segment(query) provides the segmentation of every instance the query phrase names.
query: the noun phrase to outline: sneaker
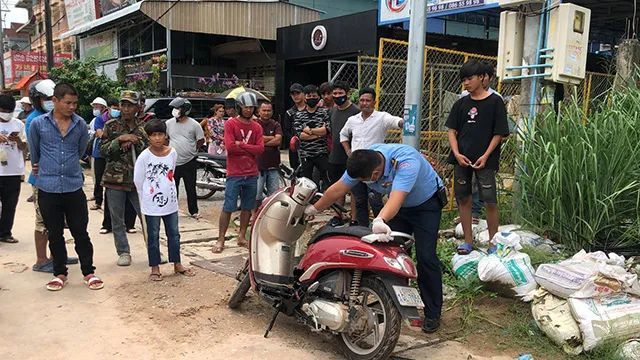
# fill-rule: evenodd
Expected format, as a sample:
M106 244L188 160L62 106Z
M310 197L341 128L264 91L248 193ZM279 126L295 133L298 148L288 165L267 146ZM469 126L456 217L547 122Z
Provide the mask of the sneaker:
M107 234L111 232L111 230L105 228L101 228L99 232L101 234Z
M130 229L127 229L126 232L130 234L133 234L137 233L137 230L134 228Z
M429 319L425 318L422 327L422 331L426 333L433 333L437 331L439 329L440 325L440 320L439 318L435 319Z
M118 266L130 266L131 264L131 255L127 253L124 253L119 256L117 263Z
M197 213L193 214L191 214L190 217L196 220L198 220L202 217Z

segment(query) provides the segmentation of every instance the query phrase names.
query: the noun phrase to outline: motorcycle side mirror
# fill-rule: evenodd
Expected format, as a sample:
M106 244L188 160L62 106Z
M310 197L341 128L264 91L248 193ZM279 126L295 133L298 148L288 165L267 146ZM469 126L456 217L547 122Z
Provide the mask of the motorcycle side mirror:
M289 146L289 150L294 153L297 153L299 148L300 142L298 137L297 136L293 136L290 141Z

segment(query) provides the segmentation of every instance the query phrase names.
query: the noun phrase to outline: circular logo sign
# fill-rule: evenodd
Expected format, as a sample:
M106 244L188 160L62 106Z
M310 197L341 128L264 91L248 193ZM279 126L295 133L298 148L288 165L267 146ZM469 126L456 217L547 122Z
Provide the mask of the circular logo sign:
M392 12L396 12L397 13L402 12L405 8L408 2L408 0L386 0L386 4L388 9Z
M327 40L327 31L325 27L321 25L319 25L314 28L311 34L311 43L313 48L317 51L321 50L326 46Z

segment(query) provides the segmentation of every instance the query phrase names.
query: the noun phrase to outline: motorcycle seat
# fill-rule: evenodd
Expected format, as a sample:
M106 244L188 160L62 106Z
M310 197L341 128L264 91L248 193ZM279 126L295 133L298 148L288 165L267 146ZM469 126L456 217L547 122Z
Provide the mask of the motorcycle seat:
M328 225L326 225L317 231L309 242L308 245L312 244L327 238L331 236L350 236L360 238L367 235L371 234L372 232L370 228L362 226L345 226L335 227Z
M208 153L204 152L200 152L202 153L197 153L197 157L200 158L205 158L209 160L214 160L219 161L226 162L227 158L226 156L222 155L212 155Z

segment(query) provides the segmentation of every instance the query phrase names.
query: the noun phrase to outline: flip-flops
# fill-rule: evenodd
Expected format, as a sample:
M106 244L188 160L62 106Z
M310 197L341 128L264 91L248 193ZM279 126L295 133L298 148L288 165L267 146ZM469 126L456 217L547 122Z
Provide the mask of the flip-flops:
M9 237L4 237L0 238L0 242L14 244L19 242L19 241L11 236L7 236Z
M66 281L61 279L57 277L54 277L53 279L49 281L46 285L47 290L52 291L58 291L62 290L66 283Z
M52 273L53 273L54 269L53 268L53 261L54 260L50 259L45 262L40 264L35 264L32 266L32 270L37 272Z
M212 252L216 254L219 254L223 252L226 246L215 243L217 244L215 244L213 245Z
M149 280L152 281L158 282L163 280L163 277L161 273L151 273L149 276Z
M457 253L460 255L467 255L473 251L473 247L472 244L464 243L462 244L460 244L457 248Z
M184 268L183 270L179 271L175 271L176 274L183 275L188 277L192 277L196 275L196 273L190 268Z
M94 275L90 275L91 277L87 279L86 276L84 282L90 290L99 290L103 288L104 286L104 282L98 277Z
M487 251L488 256L489 255L493 254L497 252L497 246L493 245L495 246L491 246Z

